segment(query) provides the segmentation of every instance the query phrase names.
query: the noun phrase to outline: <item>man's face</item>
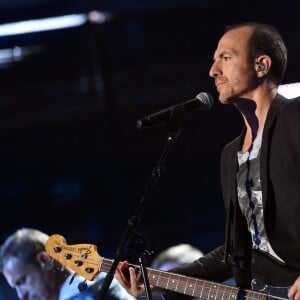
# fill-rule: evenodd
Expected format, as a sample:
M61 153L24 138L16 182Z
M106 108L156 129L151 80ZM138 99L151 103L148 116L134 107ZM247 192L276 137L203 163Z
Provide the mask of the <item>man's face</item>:
M19 299L26 300L51 300L58 299L58 289L56 285L56 281L51 278L53 272L47 272L42 269L40 265L24 264L18 261L15 257L11 257L5 262L3 270L3 274L7 281L10 286L16 290Z
M219 93L219 100L223 103L234 103L237 98L252 98L254 89L257 83L257 79L254 66L254 62L249 62L248 55L248 42L253 30L250 26L244 26L244 27L233 29L224 34L220 40L214 55L214 62L209 72L210 76L214 78L216 87Z

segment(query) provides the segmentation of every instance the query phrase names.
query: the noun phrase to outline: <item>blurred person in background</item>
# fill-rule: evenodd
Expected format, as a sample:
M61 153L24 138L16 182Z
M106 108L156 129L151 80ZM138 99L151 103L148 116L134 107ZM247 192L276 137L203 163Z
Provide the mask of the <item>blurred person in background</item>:
M16 290L18 298L22 300L89 300L94 299L106 274L101 272L95 280L91 281L85 281L85 279L77 275L73 277L74 272L57 261L52 258L45 250L45 246L49 236L45 233L36 229L26 228L21 228L9 236L1 247L0 254L0 269L6 280L11 288ZM105 297L106 300L134 300L135 298L129 295L117 281L114 279ZM84 288L81 293L79 289L80 285L85 287L85 282L88 288ZM71 277L73 280L71 284Z
M152 260L151 267L161 270L167 271L184 265L192 262L198 259L204 255L201 250L189 244L183 243L182 244L178 244L170 247L162 251Z

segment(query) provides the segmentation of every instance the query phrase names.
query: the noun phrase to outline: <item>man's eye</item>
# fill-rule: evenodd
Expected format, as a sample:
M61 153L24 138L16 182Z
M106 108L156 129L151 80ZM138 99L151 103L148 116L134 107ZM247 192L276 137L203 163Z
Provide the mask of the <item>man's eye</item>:
M18 286L24 284L26 279L26 276L24 276L20 277L16 282L17 287Z
M223 56L223 58L226 62L227 61L230 59L230 56Z

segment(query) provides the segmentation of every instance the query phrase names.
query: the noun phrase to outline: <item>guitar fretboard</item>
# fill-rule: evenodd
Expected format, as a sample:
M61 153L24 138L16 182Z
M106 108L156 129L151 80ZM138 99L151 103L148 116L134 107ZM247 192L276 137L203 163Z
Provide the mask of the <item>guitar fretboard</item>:
M162 271L155 269L147 268L148 278L151 285L172 291L191 296L208 300L212 299L229 300L241 299L256 300L266 300L268 295L250 290L242 290L236 287L212 282L174 273ZM107 272L108 273L114 260L106 259L104 258L100 267L100 271ZM139 268L138 266L134 266L135 268Z

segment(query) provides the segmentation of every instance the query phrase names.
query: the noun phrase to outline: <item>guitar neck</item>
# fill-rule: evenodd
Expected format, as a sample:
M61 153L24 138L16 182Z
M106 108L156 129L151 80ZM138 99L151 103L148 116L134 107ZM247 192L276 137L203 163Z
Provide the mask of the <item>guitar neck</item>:
M220 300L230 299L234 300L242 297L246 299L250 297L250 300L266 300L268 295L250 290L242 290L236 287L195 278L173 273L150 268L147 268L149 283L154 286L179 293L199 298L206 300L213 299L222 299ZM113 260L108 259L104 258L100 267L100 271L107 272L110 270ZM132 266L139 270L139 266L134 265Z
M267 300L268 295L258 292L250 290L243 290L236 287L200 279L170 272L163 271L151 268L147 268L149 283L153 286L198 298L205 300L234 300L238 299L253 300ZM55 233L54 235L50 236L46 244L46 250L49 255L76 272L81 275L86 279L93 280L98 273L102 271L108 273L110 270L113 263L113 260L100 257L100 256L97 252L97 247L92 244L84 244L68 245L64 237ZM141 274L140 267L135 265L132 265L136 270L138 274ZM284 298L276 297L278 299L282 299Z

